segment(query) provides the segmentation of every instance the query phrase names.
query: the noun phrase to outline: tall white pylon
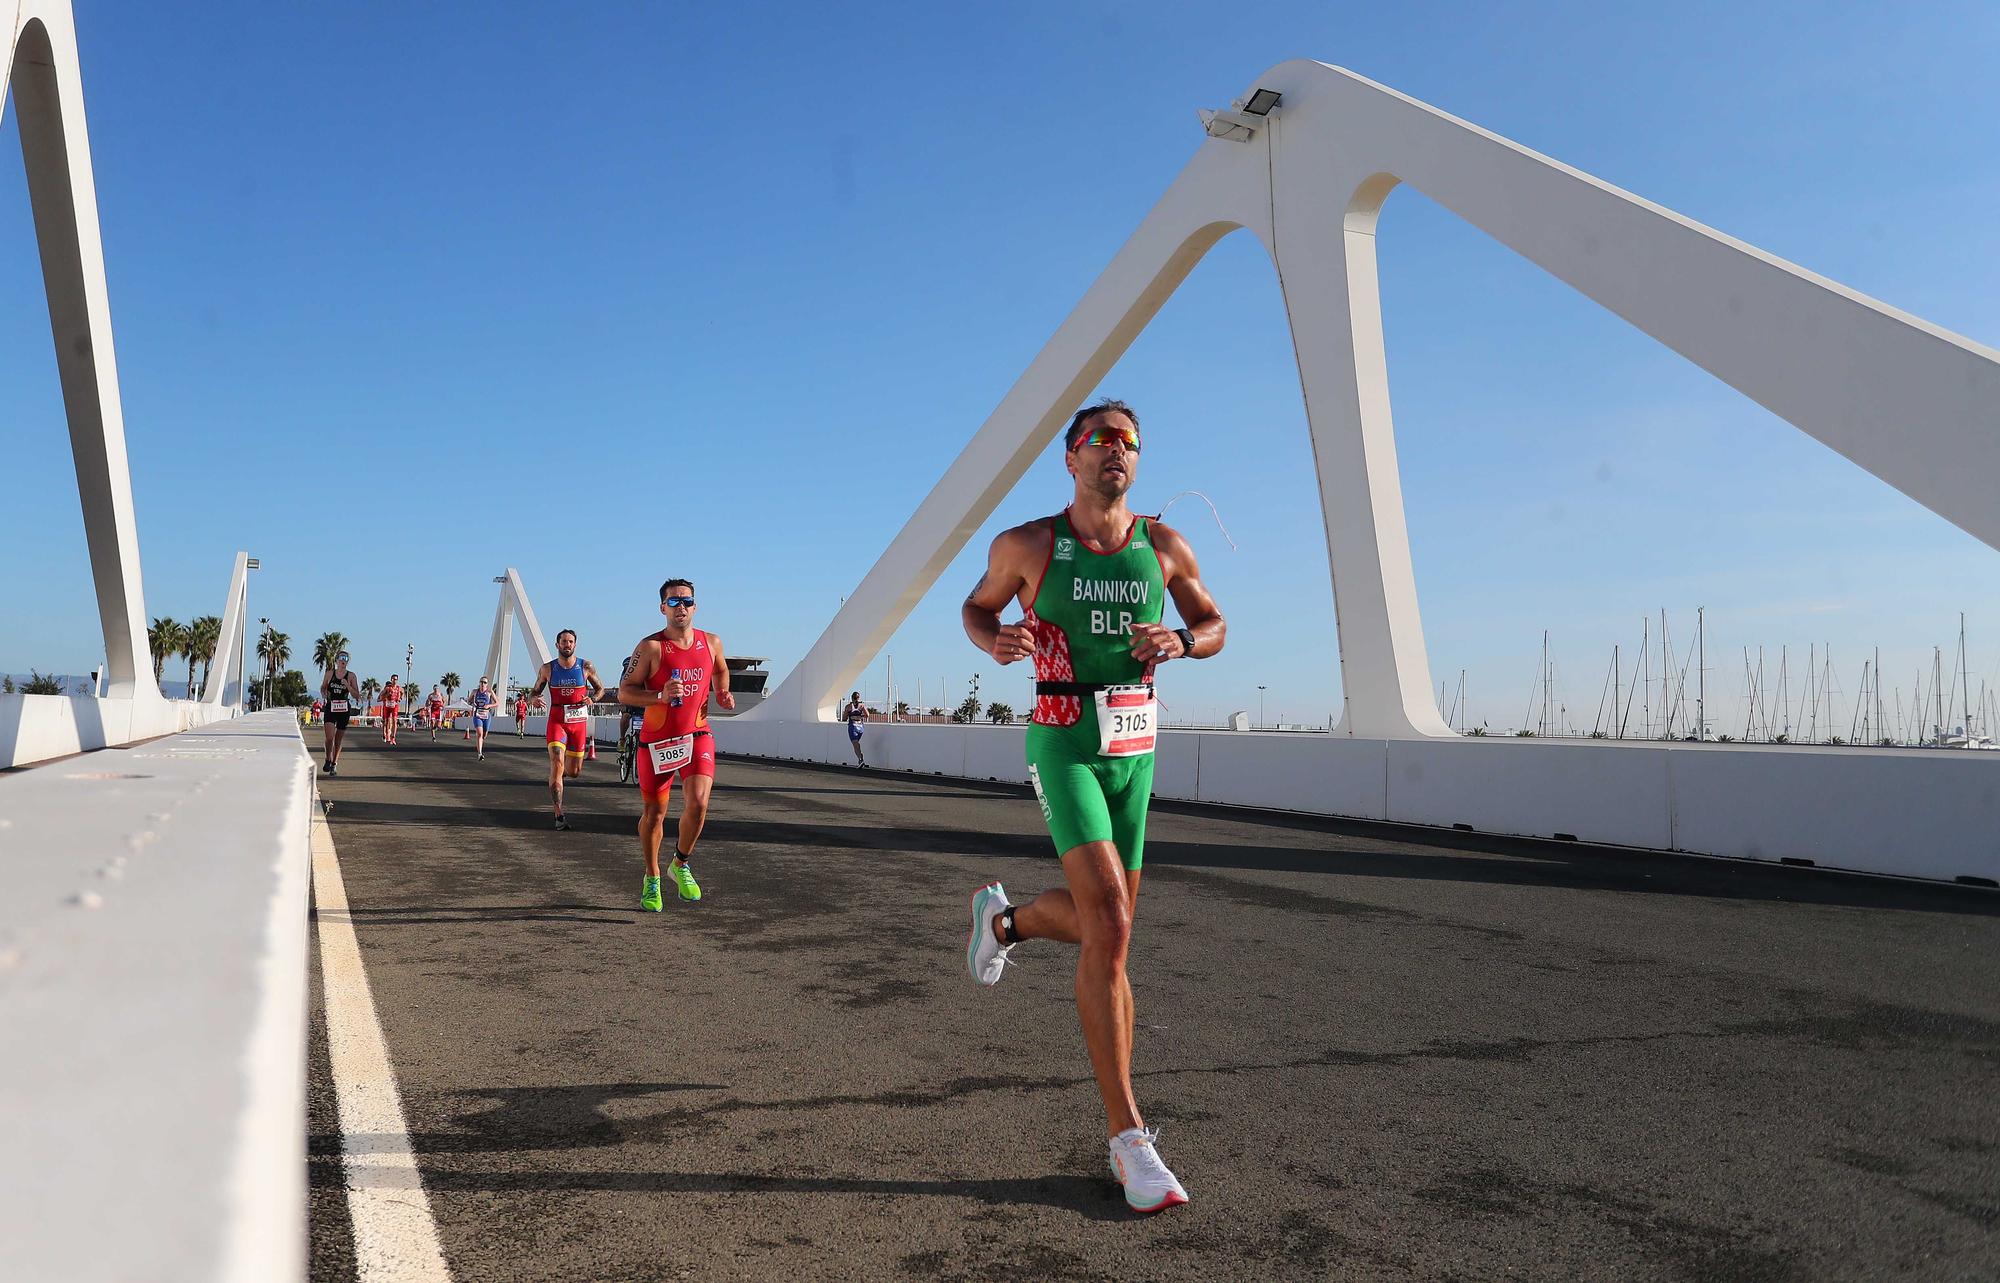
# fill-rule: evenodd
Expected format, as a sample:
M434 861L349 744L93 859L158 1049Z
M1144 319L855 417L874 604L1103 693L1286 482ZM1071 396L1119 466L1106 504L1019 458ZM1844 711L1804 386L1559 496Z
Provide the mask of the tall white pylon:
M231 579L215 652L208 670L211 674L202 697L203 704L240 709L243 703L243 672L245 661L244 631L247 613L247 577L249 559L247 553L239 551L234 558Z
M149 663L140 561L94 185L73 19L68 0L17 0L0 69L0 108L11 87L35 228L107 660L106 698L158 702L162 696Z
M550 660L550 652L518 571L509 566L504 575L499 577L500 591L483 675L490 679L494 690L504 694L509 670L511 644L517 613L521 633L528 646L536 669Z
M940 480L799 664L746 720L829 721L837 701L1206 252L1231 230L1246 229L1264 244L1276 267L1291 330L1314 452L1336 612L1345 735L1389 740L1451 736L1432 694L1395 450L1377 281L1375 233L1384 199L1405 182L1791 423L1988 544L2000 548L2000 355L1348 71L1303 59L1277 65L1251 87L1280 94L1276 109L1209 138Z

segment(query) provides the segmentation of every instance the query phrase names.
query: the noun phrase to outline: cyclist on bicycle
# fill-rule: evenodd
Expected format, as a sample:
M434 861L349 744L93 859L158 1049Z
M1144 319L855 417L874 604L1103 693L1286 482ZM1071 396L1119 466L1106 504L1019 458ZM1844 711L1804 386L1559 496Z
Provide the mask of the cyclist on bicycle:
M629 782L635 778L639 731L644 719L644 709L620 704L619 744L618 754L619 774L621 782ZM633 657L628 655L623 661L620 681L633 664Z

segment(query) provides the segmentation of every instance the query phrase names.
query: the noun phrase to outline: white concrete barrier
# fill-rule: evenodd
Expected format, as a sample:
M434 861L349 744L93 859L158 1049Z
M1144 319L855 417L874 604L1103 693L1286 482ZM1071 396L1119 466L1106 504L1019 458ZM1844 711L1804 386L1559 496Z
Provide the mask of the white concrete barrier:
M0 777L0 1224L0 1275L19 1280L199 1280L262 1281L305 1277L305 1046L309 841L314 776L292 711L274 709L122 751L110 751Z
M0 694L0 768L26 765L111 746L122 745L194 728L239 715L234 708L185 700L171 700L148 694L133 698Z
M1161 734L1154 795L1170 799L1739 859L1811 864L1840 870L2000 886L2000 752L1639 741L1573 741L1511 737L1389 741L1325 734L1168 730ZM1024 728L870 722L865 747L871 767L1026 784ZM754 757L839 764L853 761L841 722L737 720L718 732L719 751Z

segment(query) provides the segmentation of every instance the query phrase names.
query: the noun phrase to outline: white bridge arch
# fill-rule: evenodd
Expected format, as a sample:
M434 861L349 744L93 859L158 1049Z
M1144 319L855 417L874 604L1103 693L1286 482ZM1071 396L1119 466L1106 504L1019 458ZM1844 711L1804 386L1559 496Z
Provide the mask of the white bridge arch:
M0 694L0 768L175 732L241 711L246 556L236 555L207 699L167 700L150 670L140 556L74 23L68 0L16 0L0 67L0 106L15 109L106 656L101 698Z
M1228 113L922 503L792 673L731 735L751 751L840 761L841 746L816 731L833 720L835 704L1206 252L1231 230L1250 230L1271 254L1291 328L1314 452L1335 602L1344 709L1334 737L1370 751L1344 766L1321 760L1339 749L1294 742L1294 761L1267 763L1267 747L1215 748L1227 784L1207 785L1209 749L1198 746L1187 796L1430 823L1735 855L1810 858L1856 868L1952 877L2000 860L1948 851L2000 822L2000 790L1987 783L1941 798L1935 862L1874 853L1873 835L1905 847L1910 835L1876 823L1839 835L1837 822L1773 828L1736 802L1712 813L1731 818L1709 828L1677 799L1675 756L1720 766L1714 745L1509 745L1460 741L1435 706L1403 511L1380 315L1374 236L1383 200L1404 182L1988 545L2000 547L2000 355L1351 72L1304 59L1274 66L1251 87L1280 95L1268 116ZM1716 787L1744 796L1774 769L1815 793L1858 764L1896 778L1993 780L1990 762L1913 761L1889 752L1845 756L1743 748ZM1177 775L1163 746L1162 793L1175 796ZM1417 783L1399 807L1397 775ZM1486 786L1455 789L1451 781L1483 776Z

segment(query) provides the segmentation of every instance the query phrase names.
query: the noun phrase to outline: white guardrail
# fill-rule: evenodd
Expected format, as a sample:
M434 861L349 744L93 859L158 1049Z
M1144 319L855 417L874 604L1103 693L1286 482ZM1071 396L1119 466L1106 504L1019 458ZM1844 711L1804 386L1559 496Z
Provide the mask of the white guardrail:
M1154 794L1161 798L1546 839L1792 864L1987 886L2000 885L2000 752L1505 738L1382 740L1327 734L1168 730L1161 733ZM869 722L864 745L870 767L1025 784L1024 728ZM853 761L843 724L749 719L716 725L719 752L843 765Z
M305 1277L305 1036L312 768L293 711L274 709L146 743L0 776L0 1170L0 1275L11 1280L219 1280L262 1283Z
M234 708L149 694L136 698L7 694L0 696L0 768L19 766L180 732L238 715Z

